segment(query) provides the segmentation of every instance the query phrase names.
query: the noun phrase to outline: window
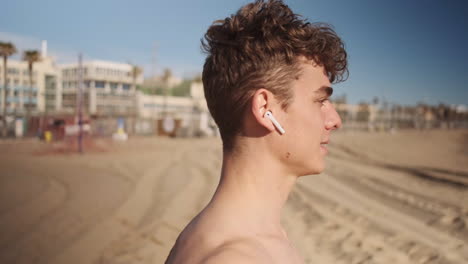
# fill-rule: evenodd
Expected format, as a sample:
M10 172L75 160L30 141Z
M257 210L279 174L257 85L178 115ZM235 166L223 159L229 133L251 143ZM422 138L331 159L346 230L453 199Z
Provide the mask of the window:
M122 89L125 90L130 90L130 85L128 84L123 84Z
M19 73L19 70L15 68L8 68L7 70L8 74L15 74Z
M118 87L118 83L111 82L110 85L110 86L112 90L116 90Z
M95 83L95 87L98 88L104 88L105 86L105 82L103 81L96 81Z

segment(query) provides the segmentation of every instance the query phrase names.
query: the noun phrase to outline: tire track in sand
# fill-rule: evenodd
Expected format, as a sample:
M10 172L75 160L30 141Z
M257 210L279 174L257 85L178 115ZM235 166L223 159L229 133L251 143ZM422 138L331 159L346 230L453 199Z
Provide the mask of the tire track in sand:
M28 201L0 216L0 230L2 230L2 234L0 237L0 263L18 263L18 257L24 249L21 245L25 246L23 241L27 241L27 237L32 233L39 224L53 214L61 210L61 209L68 199L69 191L66 185L52 177L48 177L48 188L35 198Z
M446 258L453 263L465 263L468 259L466 252L466 244L462 241L436 229L429 227L413 218L398 211L377 202L371 200L330 176L324 177L317 177L313 184L322 187L308 190L344 206L354 212L377 224L377 225L391 230L395 233L402 233L442 254Z
M207 190L215 188L215 180L216 176L210 168L213 164L217 167L217 163L208 158L194 162L195 153L191 152L184 155L183 164L180 163L166 171L161 177L168 179L159 179L162 184L167 180L176 181L182 180L186 183L178 189L169 189L165 184L157 185L153 191L160 196L157 213L159 217L150 221L146 224L137 226L131 225L128 226L128 232L108 247L97 262L102 264L113 263L163 263L180 232L191 219L205 206L213 192ZM170 193L161 193L161 189L168 189ZM180 177L180 179L174 179L174 177Z
M151 205L152 201L150 194L155 183L162 171L166 170L174 159L179 160L185 149L181 148L177 152L173 154L173 159L161 159L158 163L146 170L141 177L139 177L132 192L127 199L123 202L121 207L113 214L109 216L83 235L72 245L66 249L48 263L60 264L65 263L73 264L94 263L99 259L101 254L108 245L124 236L128 233L129 226L135 226L142 218L146 214L148 209Z
M288 232L298 248L304 257L305 263L310 264L314 263L371 264L379 263L384 264L392 263L409 264L415 263L405 253L385 243L385 238L388 234L360 216L355 214L344 208L339 204L310 191L300 182L296 187L291 194L286 207L285 227L292 226Z

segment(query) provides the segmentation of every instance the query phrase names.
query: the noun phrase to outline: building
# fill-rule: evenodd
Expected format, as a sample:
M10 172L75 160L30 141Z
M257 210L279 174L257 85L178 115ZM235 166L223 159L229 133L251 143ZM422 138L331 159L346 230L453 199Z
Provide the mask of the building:
M28 63L25 61L21 61L9 59L7 62L7 77L6 98L3 98L3 90L0 94L0 109L3 109L3 104L6 103L6 107L7 115L14 115L18 117L27 115L27 108L29 108L29 114L36 115L40 113L53 112L60 110L61 106L61 95L62 89L60 79L61 79L60 72L53 59L47 56L46 48L43 47L40 61L33 64L32 82L30 85ZM3 60L0 61L0 90L5 89L4 84L4 69Z
M135 77L133 75L133 66L130 64L95 60L83 62L82 66L83 70L83 109L85 113L95 116L136 116L136 85L143 83L143 78L141 74ZM79 74L79 67L78 63L60 65L62 81L63 93L62 110L69 112L74 112L77 106L77 94L80 77Z
M203 86L201 82L192 82L190 88L190 97L163 96L157 95L147 95L137 91L137 110L139 118L163 120L166 119L177 120L181 130L184 135L212 135L216 134L216 126L214 121L210 116L203 91Z
M69 123L75 124L80 88L82 88L82 103L84 115L94 126L94 133L105 135L115 132L117 123L123 123L128 133L153 133L165 125L176 122L178 127L174 131L185 131L182 135L206 135L215 133L216 127L208 111L204 97L202 82L187 83L190 87L190 93L186 93L182 96L148 95L135 89L143 83L143 74L134 75L134 66L130 64L96 60L84 61L81 66L77 63L57 65L53 59L47 55L47 45L44 40L40 60L34 63L31 84L27 61L8 60L6 97L0 96L0 107L6 104L8 125L10 130L16 130L13 126L14 117L26 117L29 113L29 118L23 123L27 129L25 135L34 135L52 125L58 124L65 120L75 120ZM164 76L151 80L150 84L159 85L169 89L182 84L183 80L171 74L170 70L165 70ZM0 89L4 89L3 84L3 61L0 61Z

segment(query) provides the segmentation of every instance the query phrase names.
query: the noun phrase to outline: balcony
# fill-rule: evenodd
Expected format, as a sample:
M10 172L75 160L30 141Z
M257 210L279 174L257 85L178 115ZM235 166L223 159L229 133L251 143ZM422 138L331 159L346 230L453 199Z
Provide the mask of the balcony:
M18 85L14 86L8 85L7 88L7 90L20 91L33 91L33 92L38 90L37 87L32 87L32 88L28 86L20 86ZM0 85L0 90L3 90L3 85Z
M32 98L25 97L27 98L23 98L23 103L26 104L26 103L31 104L37 104L37 98L32 97Z
M37 98L29 98L25 97L24 99L23 97L23 104L29 103L33 104L37 104ZM7 97L7 103L18 103L20 102L20 98L18 97Z
M7 97L7 103L18 103L20 102L19 97Z

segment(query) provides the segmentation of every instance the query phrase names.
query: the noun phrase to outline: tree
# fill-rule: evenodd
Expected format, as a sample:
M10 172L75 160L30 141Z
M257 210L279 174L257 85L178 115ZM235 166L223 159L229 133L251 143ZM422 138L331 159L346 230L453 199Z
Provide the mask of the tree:
M23 54L23 60L27 62L28 62L29 78L30 90L28 94L28 104L26 107L26 116L25 121L28 122L28 116L29 118L32 102L32 98L31 94L33 89L33 84L32 80L33 72L33 64L36 62L40 61L40 55L39 51L35 50L25 50Z
M164 85L168 86L169 85L169 81L172 76L172 72L169 68L165 68L162 76L162 80L164 84Z
M362 103L359 103L357 115L357 121L362 122L369 122L370 112L369 104L365 102L360 102Z
M169 87L169 81L172 75L172 71L170 69L166 68L164 71L162 78L163 84L165 89L164 94L163 113L164 118L166 118L167 112L167 99Z
M176 86L172 88L171 92L172 96L186 97L190 96L190 88L192 81L188 80L184 80L183 82Z
M136 79L137 81L138 76L142 74L142 69L138 66L136 65L132 65L132 74L133 88L132 88L135 92L136 90Z
M7 133L6 111L7 95L6 91L7 87L7 61L8 57L16 53L17 51L15 45L10 42L0 42L0 54L3 58L4 73L3 78L4 82L2 91L4 100L3 103L3 128L2 133L3 137L6 137Z
M202 82L202 74L197 74L192 80L195 82Z

